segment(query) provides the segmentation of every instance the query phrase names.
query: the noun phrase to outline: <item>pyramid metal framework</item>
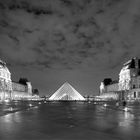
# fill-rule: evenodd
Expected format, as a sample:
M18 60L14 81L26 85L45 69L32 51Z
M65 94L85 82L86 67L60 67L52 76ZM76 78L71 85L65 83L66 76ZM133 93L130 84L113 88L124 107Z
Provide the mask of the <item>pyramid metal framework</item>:
M51 100L72 100L70 101L75 100L85 100L85 98L79 93L67 82L65 83L48 99Z

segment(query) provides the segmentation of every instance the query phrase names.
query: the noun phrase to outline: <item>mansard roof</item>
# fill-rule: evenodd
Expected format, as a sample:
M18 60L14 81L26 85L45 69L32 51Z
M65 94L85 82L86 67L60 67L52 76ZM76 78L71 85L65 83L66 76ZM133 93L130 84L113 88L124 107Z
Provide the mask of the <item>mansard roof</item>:
M140 68L140 59L136 58L138 57L133 57L133 58L125 63L124 64L123 66L128 68L129 69L134 68L138 67L136 68Z

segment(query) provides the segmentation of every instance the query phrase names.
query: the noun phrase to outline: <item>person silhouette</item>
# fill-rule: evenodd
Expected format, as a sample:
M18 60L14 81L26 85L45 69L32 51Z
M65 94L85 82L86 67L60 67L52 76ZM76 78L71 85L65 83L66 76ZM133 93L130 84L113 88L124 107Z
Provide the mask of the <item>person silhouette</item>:
M123 106L125 107L127 103L126 103L125 99L122 103Z

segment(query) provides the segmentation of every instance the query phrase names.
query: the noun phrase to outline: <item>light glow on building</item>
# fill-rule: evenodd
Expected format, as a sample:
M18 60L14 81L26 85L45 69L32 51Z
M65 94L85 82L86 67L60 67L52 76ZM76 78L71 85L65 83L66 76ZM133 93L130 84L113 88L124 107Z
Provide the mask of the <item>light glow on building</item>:
M32 96L32 87L31 82L26 82L26 85L22 84L18 82L13 82L11 79L11 74L4 61L0 60L0 100L6 101L7 99L14 100L31 99L29 100L35 99L39 99L39 96Z
M5 62L1 60L0 61L0 100L4 100L11 97L12 87L11 74L8 68L7 67Z
M130 73L130 68L129 70L127 65L126 67L122 68L121 72L120 70L119 79L119 90L130 90L130 84L131 80Z

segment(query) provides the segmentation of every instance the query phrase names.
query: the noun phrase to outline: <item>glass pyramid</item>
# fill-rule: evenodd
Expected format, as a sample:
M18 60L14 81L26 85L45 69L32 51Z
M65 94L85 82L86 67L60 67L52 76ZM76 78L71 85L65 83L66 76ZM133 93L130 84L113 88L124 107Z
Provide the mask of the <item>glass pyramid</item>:
M79 93L67 82L65 83L48 99L51 100L85 100L85 98Z

